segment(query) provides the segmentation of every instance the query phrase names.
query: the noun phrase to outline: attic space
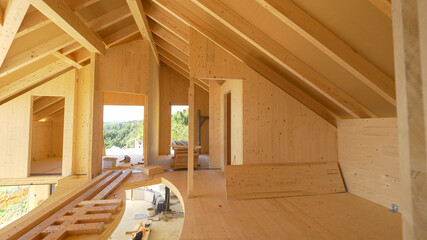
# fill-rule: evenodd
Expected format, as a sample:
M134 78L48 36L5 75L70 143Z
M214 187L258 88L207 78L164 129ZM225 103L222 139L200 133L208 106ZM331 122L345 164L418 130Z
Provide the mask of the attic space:
M0 0L0 223L0 239L26 239L91 239L242 239L427 240L427 15L427 1L422 0L31 0ZM118 106L130 106L126 113L118 111Z

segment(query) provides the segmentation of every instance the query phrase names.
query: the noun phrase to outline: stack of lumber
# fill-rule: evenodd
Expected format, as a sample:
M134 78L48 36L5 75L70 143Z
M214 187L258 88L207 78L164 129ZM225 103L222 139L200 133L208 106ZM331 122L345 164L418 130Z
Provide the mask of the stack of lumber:
M174 155L172 158L173 162L172 164L172 168L187 168L188 166L188 141L173 141L171 145L174 151ZM194 166L199 166L198 162L199 156L198 149L202 148L200 146L196 146L194 150Z

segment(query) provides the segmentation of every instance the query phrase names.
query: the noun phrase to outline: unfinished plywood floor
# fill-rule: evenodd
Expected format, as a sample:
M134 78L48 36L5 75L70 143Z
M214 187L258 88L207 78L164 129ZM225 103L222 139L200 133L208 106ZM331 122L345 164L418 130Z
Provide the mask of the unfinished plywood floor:
M217 170L206 170L202 171L195 171L195 198L187 199L186 187L187 175L186 171L166 172L153 178L163 178L171 182L179 191L184 202L185 212L184 226L181 237L183 239L307 239L340 239L347 240L376 239L397 240L401 239L401 215L397 213L392 213L382 206L348 193L313 196L262 199L246 200L226 200L225 181L223 173ZM126 182L130 183L147 180L147 176L138 173L131 176Z

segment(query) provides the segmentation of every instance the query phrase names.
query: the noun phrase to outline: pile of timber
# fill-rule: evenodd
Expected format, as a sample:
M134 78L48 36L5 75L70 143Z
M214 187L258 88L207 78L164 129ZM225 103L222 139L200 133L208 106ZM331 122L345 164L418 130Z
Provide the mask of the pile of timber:
M107 199L125 179L129 177L132 173L129 169L128 171L108 171L96 177L78 189L73 194L61 197L62 202L51 202L47 206L43 203L32 211L38 211L37 218L30 218L24 215L21 220L25 222L18 227L11 224L0 231L1 239L63 239L69 236L78 236L77 239L106 239L113 233L105 229L114 229L111 225L116 226L120 222L121 216L124 212L123 204L124 198L117 198ZM31 212L26 215L32 215Z
M174 151L174 155L172 158L173 162L172 164L172 168L176 169L181 168L187 168L188 166L188 141L173 141L171 145ZM199 166L198 162L199 156L198 149L200 149L200 146L196 146L194 150L194 167Z

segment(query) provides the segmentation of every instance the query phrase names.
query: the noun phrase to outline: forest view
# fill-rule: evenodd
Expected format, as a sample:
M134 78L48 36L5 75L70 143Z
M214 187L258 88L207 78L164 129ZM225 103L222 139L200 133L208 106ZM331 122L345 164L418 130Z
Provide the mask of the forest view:
M110 149L114 146L124 149L125 148L135 148L135 139L139 140L143 140L143 128L144 126L143 121L139 120L134 121L120 122L105 122L103 125L104 140L106 149ZM183 140L188 141L188 109L184 109L181 111L179 111L172 115L171 122L171 140L176 141Z

